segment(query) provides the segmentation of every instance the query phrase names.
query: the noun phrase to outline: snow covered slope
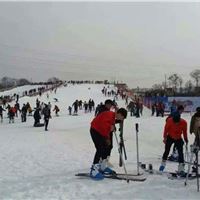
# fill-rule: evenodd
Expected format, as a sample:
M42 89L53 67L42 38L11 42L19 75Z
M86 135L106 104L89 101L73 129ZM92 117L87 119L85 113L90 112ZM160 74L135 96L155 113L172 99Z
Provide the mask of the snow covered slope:
M137 182L131 182L128 184L124 181L106 179L102 181L95 181L88 179L80 179L74 176L76 172L89 172L92 162L95 150L89 133L90 121L93 119L94 113L85 113L81 110L78 116L69 116L67 109L77 98L87 102L91 97L96 104L107 99L100 93L104 85L70 85L67 87L62 87L58 89L56 94L48 92L50 96L48 100L45 93L42 97L24 97L20 99L20 104L28 102L34 107L36 98L42 101L52 103L52 108L55 104L54 97L60 101L56 103L61 109L60 116L56 117L53 112L49 125L49 131L45 132L44 127L38 128L33 128L33 117L28 117L27 123L21 123L19 118L16 119L14 124L9 124L6 118L0 126L0 199L19 200L41 199L50 200L57 199L61 200L72 199L93 199L98 200L121 199L150 199L154 200L167 199L200 199L200 194L196 192L196 180L190 181L187 187L184 186L184 182L180 180L170 180L165 176L146 174L147 180L141 183ZM128 116L124 125L124 136L128 160L126 162L127 169L129 173L136 171L135 123L139 123L139 143L140 161L146 163L152 163L154 168L158 168L164 148L162 141L162 135L165 119L161 118L151 117L149 110L145 108L143 116L138 119ZM116 171L123 172L123 168L118 168L118 163L119 157L115 140L111 158L111 161ZM177 163L168 163L166 170L171 170L175 171L177 168ZM188 113L182 116L189 122L191 117ZM124 106L124 102L120 98L117 102L120 106ZM189 136L191 144L193 141L193 136Z

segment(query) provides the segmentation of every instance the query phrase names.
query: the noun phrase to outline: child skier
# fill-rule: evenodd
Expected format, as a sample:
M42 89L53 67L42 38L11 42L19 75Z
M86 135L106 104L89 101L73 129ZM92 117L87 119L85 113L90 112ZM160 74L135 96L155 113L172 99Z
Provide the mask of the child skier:
M111 144L110 137L110 133L115 130L115 121L118 120L124 120L127 116L127 110L123 108L119 108L116 113L111 111L105 111L101 113L94 118L91 123L90 134L96 149L96 151L90 173L91 178L98 180L100 180L104 178L104 173L112 174L116 173L114 171L107 166L107 157L110 153L110 142Z

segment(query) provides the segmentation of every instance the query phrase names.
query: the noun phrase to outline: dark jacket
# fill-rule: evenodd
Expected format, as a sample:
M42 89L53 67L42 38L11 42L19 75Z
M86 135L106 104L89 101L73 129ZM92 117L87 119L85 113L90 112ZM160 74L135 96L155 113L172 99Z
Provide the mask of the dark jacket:
M190 123L190 131L191 135L193 133L196 135L199 130L200 126L200 113L196 112L192 117Z

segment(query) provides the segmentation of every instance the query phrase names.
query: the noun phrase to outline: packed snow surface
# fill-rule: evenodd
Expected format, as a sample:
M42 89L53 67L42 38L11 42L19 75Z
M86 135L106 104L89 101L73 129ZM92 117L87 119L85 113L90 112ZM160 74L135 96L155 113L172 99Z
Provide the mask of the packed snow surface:
M144 182L130 182L107 179L100 181L96 181L89 179L80 179L74 175L79 172L89 172L93 159L95 149L89 133L90 123L94 116L94 112L85 114L83 110L78 111L78 116L72 116L68 115L68 106L72 104L76 99L87 101L91 98L95 101L96 105L108 98L103 95L101 91L104 85L70 85L58 88L57 93L49 92L49 100L46 93L41 96L19 98L19 104L29 102L34 109L36 98L46 103L51 102L53 108L55 104L61 109L60 113L57 118L52 111L52 118L49 123L49 131L45 132L43 127L33 128L33 117L29 116L26 123L21 123L20 118L16 118L14 124L9 124L4 111L4 121L0 125L0 199L17 200L26 200L39 199L52 200L57 199L61 200L82 199L109 200L124 199L150 199L154 200L169 199L199 199L200 195L197 191L196 186L196 179L189 181L187 187L184 186L184 180L170 180L164 175L157 175L143 174L148 179ZM144 108L143 117L137 118L128 116L124 124L124 137L127 154L126 168L129 173L136 172L137 168L136 161L136 138L135 123L139 123L139 157L140 161L147 164L153 164L153 168L158 169L164 149L162 138L163 129L165 122L165 118L157 117L152 117L150 110ZM123 169L118 166L119 159L118 148L114 137L113 140L113 148L111 158L111 162L117 172L123 172ZM173 171L177 170L177 163L167 162L166 171ZM181 115L189 124L191 117L191 113ZM119 106L125 107L125 103L120 97L117 102ZM190 145L193 141L194 137L189 135ZM59 102L55 103L54 98L58 98ZM15 90L20 93L20 87ZM109 89L114 89L111 85ZM0 96L6 93L4 91Z

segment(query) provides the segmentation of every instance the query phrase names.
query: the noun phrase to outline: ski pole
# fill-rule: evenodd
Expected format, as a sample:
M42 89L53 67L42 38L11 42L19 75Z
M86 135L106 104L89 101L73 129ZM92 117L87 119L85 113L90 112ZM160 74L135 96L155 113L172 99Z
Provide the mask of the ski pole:
M197 172L196 170L197 182L197 190L199 193L199 167L198 169L199 164L199 160L198 155L200 148L200 128L198 128L198 131L196 137L196 166Z
M137 174L139 175L140 174L139 171L139 150L138 139L138 135L139 129L138 131L139 126L137 122L135 125L136 133L136 143L137 157Z
M119 128L120 134L119 133L120 140L119 144L120 146L120 150L122 155L122 157L124 152L124 156L125 160L127 160L126 149L125 148L123 136L123 121L121 121L119 125L121 127ZM122 162L120 157L119 160L119 166L122 167Z
M188 169L185 182L185 187L187 184L189 175L191 166L192 164L194 154L193 150L194 152L194 145L189 146L191 147L191 155L190 160L188 164Z
M129 180L128 175L124 161L122 156L122 152L121 151L119 142L117 136L116 131L114 131L115 136L118 147L118 150L120 158L121 161L124 169L124 171L126 175L127 184L128 182L129 184Z
M188 163L189 162L189 158L188 147L186 143L185 148L185 159Z
M199 161L198 156L199 146L196 153L196 166L197 172L196 170L197 182L197 190L199 193L199 175L198 164L199 164L198 161L199 163L198 159Z

